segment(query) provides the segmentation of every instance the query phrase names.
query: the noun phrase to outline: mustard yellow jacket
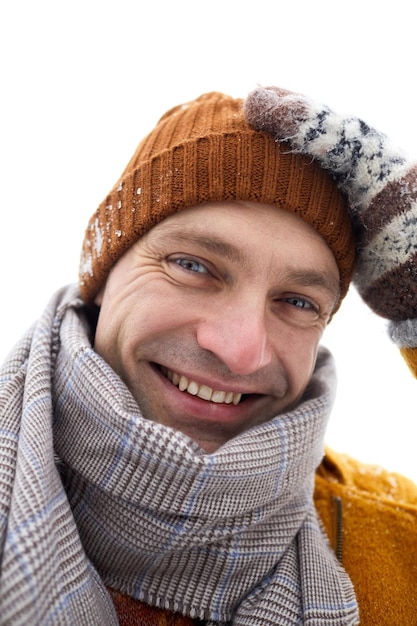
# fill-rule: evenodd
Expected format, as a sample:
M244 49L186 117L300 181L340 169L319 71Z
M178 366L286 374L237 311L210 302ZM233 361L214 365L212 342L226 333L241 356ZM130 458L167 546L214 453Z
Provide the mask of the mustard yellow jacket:
M361 626L417 626L417 485L405 478L377 467L362 464L348 457L329 450L316 475L315 504L331 543L354 585L359 605ZM403 349L402 354L417 378L417 350Z

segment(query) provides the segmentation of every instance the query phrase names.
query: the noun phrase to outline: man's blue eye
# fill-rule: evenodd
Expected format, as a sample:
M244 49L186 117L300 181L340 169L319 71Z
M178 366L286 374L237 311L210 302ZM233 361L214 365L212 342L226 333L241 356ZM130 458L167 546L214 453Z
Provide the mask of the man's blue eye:
M313 309L313 308L310 302L302 298L293 296L295 297L292 297L286 298L286 302L297 308L301 309L305 309L309 310Z
M185 270L191 272L208 274L207 268L204 265L197 261L192 259L184 258L179 258L181 259L176 259L176 263Z

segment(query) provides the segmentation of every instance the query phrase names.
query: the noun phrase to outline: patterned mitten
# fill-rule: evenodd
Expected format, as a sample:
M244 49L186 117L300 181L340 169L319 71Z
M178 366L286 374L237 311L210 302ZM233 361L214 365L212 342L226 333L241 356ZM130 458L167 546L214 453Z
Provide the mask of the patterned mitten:
M274 87L260 87L249 94L244 104L244 110L249 124L257 130L268 132L278 141L287 141L293 151L310 155L331 172L339 187L346 195L355 230L357 253L354 283L362 298L375 313L391 321L390 335L400 348L417 348L417 163L409 160L405 153L395 148L386 136L356 117L339 115L327 107L304 96ZM416 363L408 363L417 370L417 351L412 350L404 357L414 359Z

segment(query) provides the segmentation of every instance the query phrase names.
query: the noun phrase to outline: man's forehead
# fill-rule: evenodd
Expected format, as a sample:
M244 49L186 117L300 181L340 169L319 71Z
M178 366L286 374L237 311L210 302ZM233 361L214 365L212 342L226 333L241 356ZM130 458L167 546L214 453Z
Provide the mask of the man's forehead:
M311 225L295 213L286 209L270 204L266 204L255 201L241 201L234 200L228 201L207 202L193 207L186 207L170 215L154 226L152 230L173 228L175 231L179 224L186 230L205 230L211 227L216 228L217 219L225 219L232 224L235 234L239 231L240 227L246 225L248 220L260 227L280 227L287 228L291 224L294 229L312 230L315 234L319 234Z
M222 202L205 203L194 207L189 207L174 213L157 224L149 232L154 236L173 237L190 241L196 237L204 246L204 235L207 235L207 248L215 251L213 245L225 256L236 257L239 261L239 247L249 245L252 240L256 241L256 234L267 237L285 237L290 233L294 233L303 239L310 237L321 241L330 250L327 242L313 226L294 213L285 209L252 201L228 201Z

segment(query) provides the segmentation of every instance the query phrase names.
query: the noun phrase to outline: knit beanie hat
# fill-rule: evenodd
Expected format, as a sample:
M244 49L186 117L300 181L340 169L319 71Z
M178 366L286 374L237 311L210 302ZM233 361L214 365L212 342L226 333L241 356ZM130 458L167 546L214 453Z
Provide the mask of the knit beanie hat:
M340 272L340 301L346 293L352 276L355 252L350 219L347 212L344 194L338 189L331 175L308 156L292 153L287 145L277 142L266 132L260 132L250 127L243 112L243 101L217 92L205 94L193 101L175 107L163 115L156 126L139 145L119 180L91 218L85 234L80 267L80 291L85 302L91 303L104 284L111 268L127 249L151 228L165 218L185 208L221 201L256 201L291 211L310 224L322 236L333 253Z

